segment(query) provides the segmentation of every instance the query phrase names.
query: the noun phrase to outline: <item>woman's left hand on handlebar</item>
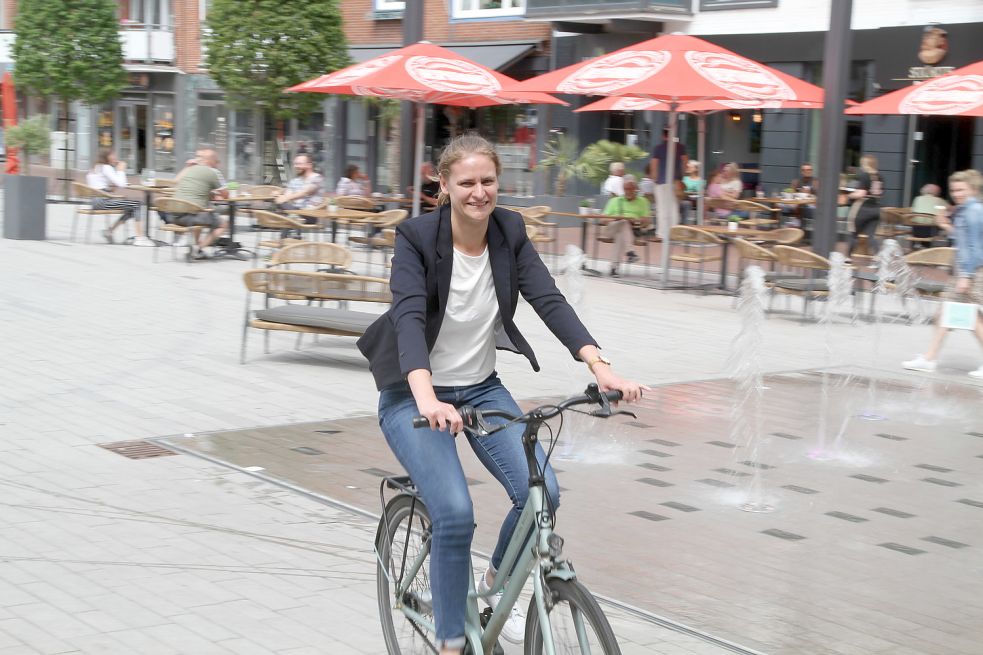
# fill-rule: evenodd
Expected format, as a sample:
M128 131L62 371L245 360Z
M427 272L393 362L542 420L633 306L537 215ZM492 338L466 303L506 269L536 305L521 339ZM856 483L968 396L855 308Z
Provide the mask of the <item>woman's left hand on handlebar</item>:
M617 390L622 392L624 400L628 402L635 402L641 399L643 391L651 391L651 388L633 381L625 380L613 372L610 366L605 365L595 366L595 374L599 387L602 392L607 391Z

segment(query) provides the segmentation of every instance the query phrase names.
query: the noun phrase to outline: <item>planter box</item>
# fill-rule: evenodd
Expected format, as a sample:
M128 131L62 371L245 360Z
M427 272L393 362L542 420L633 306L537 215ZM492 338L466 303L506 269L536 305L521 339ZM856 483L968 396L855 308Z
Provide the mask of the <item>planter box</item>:
M46 198L47 178L34 176L4 175L4 207L3 238L23 240L46 240Z

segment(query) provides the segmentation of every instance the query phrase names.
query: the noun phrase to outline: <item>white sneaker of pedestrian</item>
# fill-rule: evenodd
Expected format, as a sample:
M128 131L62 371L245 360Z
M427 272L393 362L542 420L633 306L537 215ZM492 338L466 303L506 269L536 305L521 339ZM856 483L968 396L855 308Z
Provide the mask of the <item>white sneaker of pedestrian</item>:
M914 359L906 361L902 363L902 368L909 370L927 372L934 372L937 368L937 363L934 361L928 360L922 355L918 355Z
M969 372L968 375L974 378L983 379L983 366L981 366L977 369Z
M507 619L502 629L501 636L506 640L514 644L520 644L524 641L525 623L525 616L523 611L515 604L511 610ZM497 594L483 598L494 612L502 598L502 591ZM487 572L481 575L477 588L478 595L487 594L490 589L486 582L487 576Z
M147 247L156 245L154 241L144 236L138 236L133 238L132 245L134 246L143 247Z

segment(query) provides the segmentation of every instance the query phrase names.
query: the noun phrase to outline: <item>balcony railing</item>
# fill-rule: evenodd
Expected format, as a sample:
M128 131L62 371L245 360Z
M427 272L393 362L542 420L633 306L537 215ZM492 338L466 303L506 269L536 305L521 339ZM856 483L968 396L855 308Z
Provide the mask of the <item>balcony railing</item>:
M690 15L692 7L692 0L526 0L526 18L578 17L594 17L636 15L663 15L667 14Z
M123 43L123 56L125 61L132 62L157 63L173 63L175 59L174 35L171 27L167 26L135 24L123 25L120 34Z

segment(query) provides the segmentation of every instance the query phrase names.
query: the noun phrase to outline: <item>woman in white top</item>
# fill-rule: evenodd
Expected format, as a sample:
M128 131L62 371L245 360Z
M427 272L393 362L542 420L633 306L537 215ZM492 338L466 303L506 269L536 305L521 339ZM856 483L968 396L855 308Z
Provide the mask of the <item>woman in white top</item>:
M609 176L602 185L601 193L610 196L620 196L624 195L624 184L625 166L623 162L612 162L609 166Z
M118 188L125 188L128 183L125 171L127 165L118 159L114 151L107 149L101 149L98 154L96 163L86 176L86 185L101 191L112 192ZM93 209L100 210L117 210L121 212L121 216L113 225L102 231L103 235L110 244L114 242L112 233L125 222L135 217L140 205L138 201L130 199L98 197L93 199L91 203ZM135 245L147 240L143 232L143 227L137 219L134 223L136 235Z
M349 164L345 170L345 176L339 179L336 189L336 194L340 196L346 196L350 195L361 196L365 196L369 195L370 187L367 175L361 172L358 166L354 164Z
M463 405L522 413L495 371L497 347L524 354L538 371L534 353L512 320L520 292L572 355L586 362L602 390L620 390L627 401L639 400L643 387L614 375L610 362L600 356L597 345L559 291L528 238L520 214L496 207L501 166L494 148L480 136L468 134L455 139L443 151L438 167L440 190L438 209L401 223L397 231L390 286L393 298L390 310L370 327L357 345L367 358L380 391L379 422L390 448L417 485L432 519L430 579L438 649L441 655L458 655L465 644L465 611L470 577L469 555L474 525L472 503L453 436L462 430L463 422L457 408ZM521 424L480 439L468 436L471 449L508 492L512 506L503 523L490 567L476 585L480 594L490 589L528 494L528 470L521 442ZM537 452L552 507L558 505L559 491L555 475L538 443ZM524 620L521 610L514 607L501 636L518 644L523 640ZM431 429L413 429L411 420L419 413L429 419ZM493 595L487 602L494 607L500 599Z

